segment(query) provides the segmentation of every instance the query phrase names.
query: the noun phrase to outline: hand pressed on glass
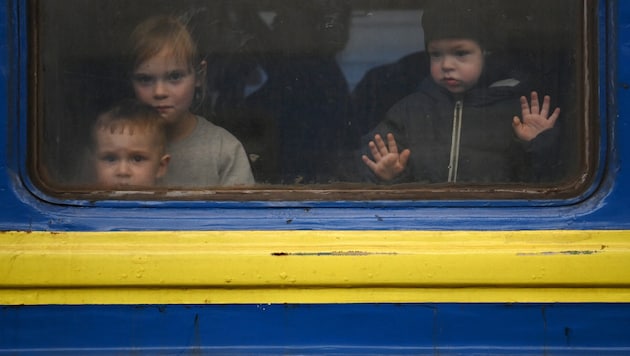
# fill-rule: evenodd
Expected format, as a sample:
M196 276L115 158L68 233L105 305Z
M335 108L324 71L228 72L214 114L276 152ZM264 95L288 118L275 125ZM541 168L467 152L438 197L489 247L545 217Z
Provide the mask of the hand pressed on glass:
M523 120L516 116L513 119L513 126L516 136L523 141L530 141L532 140L541 133L554 127L556 121L560 113L560 108L556 108L549 116L550 96L545 96L542 105L542 109L539 105L539 101L537 92L532 92L531 95L531 106L530 106L526 97L522 96L520 100Z
M363 161L380 179L388 181L394 178L404 171L407 165L407 162L411 153L410 149L404 149L400 154L393 134L389 133L387 135L387 146L379 134L374 135L374 140L369 142L369 147L373 160L372 160L366 155L361 156Z

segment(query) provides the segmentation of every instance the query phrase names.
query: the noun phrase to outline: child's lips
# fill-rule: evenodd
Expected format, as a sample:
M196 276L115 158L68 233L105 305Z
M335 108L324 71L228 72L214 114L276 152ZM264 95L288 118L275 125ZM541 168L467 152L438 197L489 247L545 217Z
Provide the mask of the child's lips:
M443 81L449 86L458 86L460 81L452 78L444 78Z
M169 106L156 106L155 108L161 113L163 113L171 109L173 107Z

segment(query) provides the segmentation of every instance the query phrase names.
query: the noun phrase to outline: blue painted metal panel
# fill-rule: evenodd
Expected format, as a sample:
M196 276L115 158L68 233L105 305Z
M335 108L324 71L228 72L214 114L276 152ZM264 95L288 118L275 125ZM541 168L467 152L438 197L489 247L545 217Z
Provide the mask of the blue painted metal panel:
M287 353L304 354L359 353L382 354L507 354L630 354L630 305L602 304L346 304L290 305L234 305L188 306L166 305L116 306L27 306L5 307L0 310L0 349L5 352L26 348L36 351L74 352L78 354L87 350L105 353L134 351L139 354L185 354L203 351L209 353L283 354Z

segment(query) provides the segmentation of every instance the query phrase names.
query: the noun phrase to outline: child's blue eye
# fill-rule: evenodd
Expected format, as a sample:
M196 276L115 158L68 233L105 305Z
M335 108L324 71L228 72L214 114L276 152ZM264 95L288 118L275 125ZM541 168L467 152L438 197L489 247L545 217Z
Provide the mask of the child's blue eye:
M186 73L185 73L177 71L168 74L167 79L168 81L175 82L182 80L186 75Z
M101 156L99 159L104 162L109 163L117 162L118 158L116 155L111 154L108 154Z
M132 157L132 161L136 163L139 163L144 161L148 159L144 156L140 155L135 155L133 156Z
M455 55L459 57L463 57L469 55L470 53L470 51L464 50L460 50L455 52Z
M154 82L154 78L151 76L142 74L138 74L133 77L133 81L139 84L140 85L148 85L153 83Z
M437 59L442 57L442 53L440 52L429 52L429 55L431 59Z

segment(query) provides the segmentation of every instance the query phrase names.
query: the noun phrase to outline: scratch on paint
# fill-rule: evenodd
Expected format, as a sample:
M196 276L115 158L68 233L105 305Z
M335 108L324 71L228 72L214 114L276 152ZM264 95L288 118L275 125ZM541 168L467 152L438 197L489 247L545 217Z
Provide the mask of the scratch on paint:
M375 252L355 251L332 251L330 252L274 252L270 254L273 256L356 256L379 255L398 255L394 252L379 252L373 253Z
M588 255L600 253L602 251L590 250L570 250L566 251L550 251L544 252L522 253L517 253L517 256L534 256L561 255Z

